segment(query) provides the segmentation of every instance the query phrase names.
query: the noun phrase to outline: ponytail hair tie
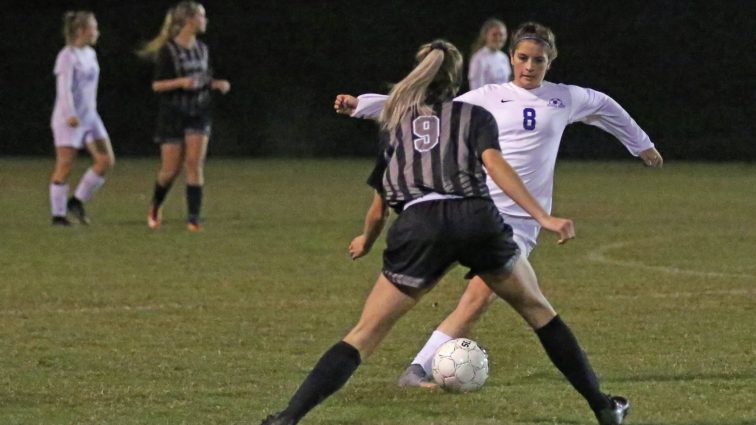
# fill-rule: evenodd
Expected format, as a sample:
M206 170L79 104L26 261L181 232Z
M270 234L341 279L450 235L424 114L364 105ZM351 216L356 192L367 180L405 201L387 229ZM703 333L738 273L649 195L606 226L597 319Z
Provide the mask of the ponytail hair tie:
M441 50L445 53L448 51L446 45L443 41L433 41L430 46L431 50L435 50L436 49Z

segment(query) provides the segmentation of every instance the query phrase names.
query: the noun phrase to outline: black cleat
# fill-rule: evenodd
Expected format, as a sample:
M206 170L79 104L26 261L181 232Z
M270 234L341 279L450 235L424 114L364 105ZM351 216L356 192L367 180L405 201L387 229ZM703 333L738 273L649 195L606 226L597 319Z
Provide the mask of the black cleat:
M630 409L630 403L626 398L619 396L608 396L612 405L595 413L598 420L599 425L622 425Z
M66 217L62 216L53 216L51 225L56 226L67 227L72 225L72 224Z
M90 221L86 214L83 204L80 200L74 197L70 197L67 203L68 212L76 218L80 224L85 225L89 225Z
M295 422L286 418L282 416L281 412L271 415L270 415L264 419L261 423L261 425L295 425Z

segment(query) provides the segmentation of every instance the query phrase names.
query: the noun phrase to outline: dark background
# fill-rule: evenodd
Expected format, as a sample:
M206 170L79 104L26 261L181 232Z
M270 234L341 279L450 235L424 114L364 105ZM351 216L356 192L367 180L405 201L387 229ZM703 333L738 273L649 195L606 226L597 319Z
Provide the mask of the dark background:
M726 160L756 160L756 144L753 140L756 62L753 7L746 1L443 1L204 1L209 20L208 33L202 37L210 46L217 76L229 79L233 85L230 94L216 97L211 154L261 156L347 156L370 155L374 152L375 126L372 122L346 119L332 112L332 100L337 93L383 92L411 69L414 53L420 44L442 36L455 44L469 57L469 47L486 17L502 18L511 30L524 20L536 20L554 29L560 53L546 79L593 88L608 94L624 106L649 135L667 159ZM102 32L97 48L101 69L98 108L111 137L117 155L154 155L158 151L152 140L156 103L150 88L152 65L138 59L132 52L158 32L171 1L62 1L53 3L30 1L4 4L0 24L0 86L2 90L0 155L52 155L53 147L49 122L55 95L53 68L55 57L63 45L60 22L64 10L94 10ZM600 130L577 124L567 129L561 151L563 158L627 158L624 147Z

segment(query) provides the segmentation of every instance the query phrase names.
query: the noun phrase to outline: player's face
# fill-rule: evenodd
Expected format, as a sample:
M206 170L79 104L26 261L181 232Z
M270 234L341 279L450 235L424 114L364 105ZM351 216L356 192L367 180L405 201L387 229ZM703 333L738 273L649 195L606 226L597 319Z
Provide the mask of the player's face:
M87 26L81 29L80 37L85 45L95 45L98 39L100 34L98 30L98 24L96 19L93 17L89 19Z
M511 61L513 69L513 83L518 86L527 89L533 89L540 86L550 65L548 55L543 44L537 41L531 40L523 40L517 44L516 48L511 57Z
M506 41L506 33L503 27L497 25L489 29L486 35L486 47L493 50L498 50L502 49Z
M196 33L201 34L205 33L207 24L206 12L203 6L199 6L196 13L190 20L191 23L194 27Z

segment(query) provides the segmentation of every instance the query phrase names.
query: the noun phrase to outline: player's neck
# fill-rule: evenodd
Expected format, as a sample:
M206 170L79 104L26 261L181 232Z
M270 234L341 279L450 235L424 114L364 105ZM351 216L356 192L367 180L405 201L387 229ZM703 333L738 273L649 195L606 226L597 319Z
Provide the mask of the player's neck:
M175 42L181 46L186 48L190 48L194 46L196 42L196 36L193 32L182 29L179 33L174 39Z

